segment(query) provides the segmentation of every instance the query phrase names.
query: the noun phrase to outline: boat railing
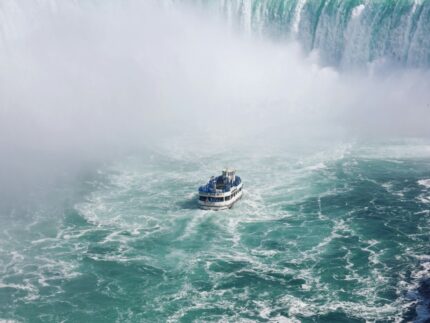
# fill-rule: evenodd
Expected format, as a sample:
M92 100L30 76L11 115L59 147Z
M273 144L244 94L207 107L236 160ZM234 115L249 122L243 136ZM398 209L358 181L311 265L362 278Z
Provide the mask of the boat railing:
M239 188L240 190L241 183L237 186L233 186L232 189L231 189L227 191L222 191L212 192L204 191L199 189L199 193L201 196L214 197L221 197L232 194L233 193Z

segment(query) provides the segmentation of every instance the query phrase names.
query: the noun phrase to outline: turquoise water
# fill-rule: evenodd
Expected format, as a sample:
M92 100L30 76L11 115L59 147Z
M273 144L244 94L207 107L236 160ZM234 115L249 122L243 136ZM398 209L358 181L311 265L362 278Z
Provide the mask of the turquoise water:
M22 322L203 322L214 321L237 322L397 322L425 319L428 313L426 281L429 275L430 150L427 144L405 144L380 145L345 144L308 149L263 148L213 153L175 149L158 150L135 155L90 168L70 182L59 182L47 191L32 193L46 196L31 205L23 205L1 217L0 262L0 319ZM225 165L237 167L245 185L244 198L228 211L204 211L197 208L196 189Z
M249 47L238 38L237 47L224 42L225 32L210 32L201 10L175 17L174 0L164 0L167 10L136 5L140 1L36 1L0 1L0 45L2 73L0 99L0 322L427 322L430 318L430 142L416 140L376 143L314 143L313 137L385 136L407 134L426 136L429 105L425 89L430 58L430 1L298 0L184 0L216 11L246 34L275 37L280 42L298 40L307 54L317 49L322 63L337 66L336 70L321 68L312 55L291 61L277 52L265 51L266 42ZM230 210L216 212L197 209L197 188L226 166L236 168L244 183L244 197ZM381 62L415 69L379 78L378 69L373 73L372 64ZM347 80L355 66L375 77ZM173 138L179 133L191 134L199 143ZM158 146L140 151L142 144Z

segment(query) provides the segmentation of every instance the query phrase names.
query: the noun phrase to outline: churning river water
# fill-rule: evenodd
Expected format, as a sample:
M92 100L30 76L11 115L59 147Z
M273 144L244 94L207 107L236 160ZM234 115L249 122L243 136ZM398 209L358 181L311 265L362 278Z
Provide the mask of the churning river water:
M0 262L0 319L21 322L286 322L382 322L424 321L428 317L430 261L430 146L423 144L406 145L393 143L381 145L346 144L300 152L272 148L214 153L192 153L175 149L130 156L88 171L71 185L51 188L51 193L35 205L12 210L1 217ZM197 187L226 166L236 167L244 183L244 197L230 211L201 211L197 206Z

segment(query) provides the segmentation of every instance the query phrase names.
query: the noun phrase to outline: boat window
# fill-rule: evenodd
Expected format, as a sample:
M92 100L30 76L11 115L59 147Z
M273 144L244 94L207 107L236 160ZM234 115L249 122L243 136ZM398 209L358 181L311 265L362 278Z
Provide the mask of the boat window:
M226 201L230 200L231 196L226 196L225 199Z
M207 197L204 196L200 196L199 199L201 201L206 201Z
M209 197L209 202L223 202L223 198L221 196L220 198L214 197Z

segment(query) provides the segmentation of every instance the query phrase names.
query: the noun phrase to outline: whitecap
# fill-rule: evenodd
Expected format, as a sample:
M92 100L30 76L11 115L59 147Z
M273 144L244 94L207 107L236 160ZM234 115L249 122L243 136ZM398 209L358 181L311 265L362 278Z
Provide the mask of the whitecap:
M419 180L416 182L420 185L425 187L426 188L430 188L430 179L421 179L423 180Z

